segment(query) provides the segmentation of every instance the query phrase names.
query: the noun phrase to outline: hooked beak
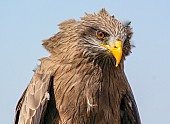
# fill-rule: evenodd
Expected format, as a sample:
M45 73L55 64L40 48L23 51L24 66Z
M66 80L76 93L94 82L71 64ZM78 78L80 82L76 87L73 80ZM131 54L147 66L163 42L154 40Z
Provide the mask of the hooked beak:
M113 53L111 54L115 57L116 61L116 65L115 66L117 67L121 60L122 56L122 42L119 40L118 40L114 42L113 46L103 44L99 44L104 47L111 53Z

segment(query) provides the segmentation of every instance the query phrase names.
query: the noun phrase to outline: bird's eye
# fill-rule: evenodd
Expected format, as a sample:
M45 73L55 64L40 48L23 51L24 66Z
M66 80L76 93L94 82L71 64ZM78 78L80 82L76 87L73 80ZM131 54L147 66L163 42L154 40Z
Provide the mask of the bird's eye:
M104 32L100 31L97 31L96 34L99 39L103 39L105 36Z

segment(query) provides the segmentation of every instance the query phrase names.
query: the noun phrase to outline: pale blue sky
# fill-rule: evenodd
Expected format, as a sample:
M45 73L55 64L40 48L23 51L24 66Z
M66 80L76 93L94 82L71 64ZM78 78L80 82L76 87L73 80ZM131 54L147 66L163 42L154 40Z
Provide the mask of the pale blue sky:
M0 124L12 124L14 116L15 108L16 104L22 93L31 79L33 74L32 70L40 63L36 59L49 55L47 51L41 46L42 40L50 37L58 31L57 24L67 19L73 18L78 19L83 16L85 12L89 13L98 12L101 8L105 8L118 19L124 21L128 20L132 21L132 25L134 33L133 42L136 46L133 50L133 52L127 59L125 63L125 70L129 81L133 90L138 106L143 124L168 124L170 115L170 58L169 54L170 40L170 1L166 0L147 0L139 1L133 0L129 1L117 0L75 0L69 1L64 0L60 1L54 0L24 0L1 0L0 5L0 78Z

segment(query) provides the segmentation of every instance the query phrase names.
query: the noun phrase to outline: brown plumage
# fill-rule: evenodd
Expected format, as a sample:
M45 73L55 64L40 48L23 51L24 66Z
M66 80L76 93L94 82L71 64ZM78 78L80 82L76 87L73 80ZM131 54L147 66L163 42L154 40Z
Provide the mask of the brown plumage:
M15 124L89 124L141 124L137 108L133 94L124 72L124 61L126 56L129 55L132 46L130 42L132 32L129 23L123 24L118 21L115 17L109 15L105 9L103 9L97 14L87 14L78 21L72 19L64 22L59 25L61 31L47 40L44 41L43 46L50 52L51 56L40 59L41 63L28 86L20 99L16 108ZM112 49L118 49L114 44L117 40L122 46L122 54L120 62L117 62L118 60ZM114 65L118 63L117 67Z

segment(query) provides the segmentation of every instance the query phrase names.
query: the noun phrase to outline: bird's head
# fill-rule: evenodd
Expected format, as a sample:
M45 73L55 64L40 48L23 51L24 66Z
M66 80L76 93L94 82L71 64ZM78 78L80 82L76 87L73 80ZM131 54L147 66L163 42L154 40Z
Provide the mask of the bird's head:
M122 23L119 21L113 16L109 15L109 13L104 9L102 9L99 13L95 14L87 14L78 21L72 19L65 21L60 24L59 23L60 32L59 32L55 35L47 40L44 41L43 45L52 55L57 56L61 56L58 58L62 58L63 61L71 61L75 60L76 62L75 58L79 58L77 56L79 53L81 57L87 57L91 60L97 63L102 62L100 63L107 62L102 60L113 60L112 62L115 66L115 67L119 66L121 61L125 59L125 56L129 55L132 46L130 42L130 41L132 34L131 28L130 26L130 22Z
M121 60L125 58L125 56L129 55L130 54L132 45L131 46L130 41L132 34L130 26L130 22L127 22L124 24L117 20L114 16L110 16L108 12L104 9L102 9L99 13L95 14L87 14L83 17L81 19L78 26L79 30L79 36L81 40L82 41L80 41L83 48L85 48L84 53L84 55L94 56L95 59L98 59L102 57L107 57L113 58L116 67L118 66Z

